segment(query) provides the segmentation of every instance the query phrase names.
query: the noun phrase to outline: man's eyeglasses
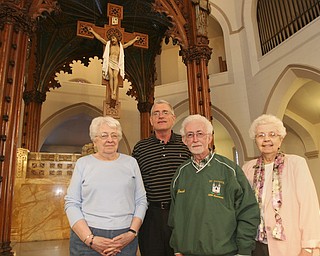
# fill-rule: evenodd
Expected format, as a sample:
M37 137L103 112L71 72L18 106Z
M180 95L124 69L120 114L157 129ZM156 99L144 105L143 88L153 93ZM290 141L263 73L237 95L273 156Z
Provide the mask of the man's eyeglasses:
M118 135L117 133L110 133L112 134L105 133L101 133L103 134L96 136L98 137L102 140L107 140L109 137L113 140L117 140L119 136Z
M256 139L261 140L265 139L267 137L271 139L273 139L279 136L281 136L274 132L264 133L262 132L255 135L255 137Z
M194 137L195 136L199 139L201 139L208 135L209 134L200 131L195 133L194 132L190 132L186 133L185 137L189 140L192 140Z
M172 112L167 110L162 110L164 111L154 111L152 114L152 116L159 117L160 115L167 116L172 114Z

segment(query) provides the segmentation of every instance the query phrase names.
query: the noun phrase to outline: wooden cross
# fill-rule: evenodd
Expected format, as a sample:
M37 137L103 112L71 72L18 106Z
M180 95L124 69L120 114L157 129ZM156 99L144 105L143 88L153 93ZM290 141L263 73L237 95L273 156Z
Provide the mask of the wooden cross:
M138 36L140 40L134 41L133 46L148 49L148 35L136 32L132 33L125 32L121 26L121 22L123 19L123 6L116 5L108 2L107 9L107 15L109 18L109 25L104 25L104 27L100 27L88 22L78 21L77 26L77 36L93 39L96 37L87 29L92 28L96 33L106 41L110 40L111 36L115 36L122 45L132 40ZM106 99L103 104L104 105L103 110L104 115L108 115L112 116L116 118L120 118L120 103L118 99L119 97L117 87L116 100L111 95L110 85L108 80L103 79L103 84L107 85L106 88ZM118 87L123 87L123 81L119 71L118 80Z

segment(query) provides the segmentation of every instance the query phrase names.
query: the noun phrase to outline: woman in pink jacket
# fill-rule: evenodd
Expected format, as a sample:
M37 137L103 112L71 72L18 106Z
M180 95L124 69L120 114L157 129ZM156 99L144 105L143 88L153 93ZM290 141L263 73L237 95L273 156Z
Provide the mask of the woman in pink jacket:
M260 207L261 215L261 220L258 230L256 240L256 248L252 255L257 256L311 256L313 249L320 248L320 218L319 203L315 187L308 167L304 158L294 155L285 154L279 151L282 142L286 134L286 129L281 120L274 116L270 115L262 115L253 122L249 130L250 136L255 142L261 153L260 157L245 164L243 169L254 191Z

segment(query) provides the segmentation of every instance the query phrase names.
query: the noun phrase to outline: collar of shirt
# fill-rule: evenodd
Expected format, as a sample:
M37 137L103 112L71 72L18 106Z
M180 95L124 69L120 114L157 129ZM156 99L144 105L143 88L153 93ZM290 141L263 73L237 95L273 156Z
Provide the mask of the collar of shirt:
M172 131L171 130L171 135L169 140L168 143L171 142L169 143L174 143L177 139L177 138L176 134ZM157 138L154 133L151 135L154 140L161 144L163 144L163 141Z
M193 162L194 167L198 170L201 170L211 159L214 153L211 150L208 155L198 163L196 162L194 157L192 156L191 158Z

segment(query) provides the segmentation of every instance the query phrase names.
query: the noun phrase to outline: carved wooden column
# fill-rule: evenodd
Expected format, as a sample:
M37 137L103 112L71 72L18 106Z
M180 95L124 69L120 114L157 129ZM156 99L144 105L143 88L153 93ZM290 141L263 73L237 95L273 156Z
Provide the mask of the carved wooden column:
M210 57L211 51L209 47L203 46L195 46L197 47L192 47L186 50L181 51L183 58L183 60L187 67L188 88L189 94L189 108L190 114L200 114L206 117L210 120L212 119L211 112L211 104L210 95L209 80L207 64L208 66L208 60Z
M188 89L189 97L189 110L190 114L200 114L206 117L207 119L212 120L209 82L208 71L208 62L211 57L212 50L209 46L209 41L207 35L207 19L210 12L209 0L185 0L181 1L169 0L155 0L154 9L159 12L166 13L172 23L172 25L166 33L167 38L170 37L180 45L180 54L187 68Z
M1 105L0 109L1 127L0 158L0 177L1 181L0 186L1 190L0 199L0 255L12 255L10 243L13 188L15 172L16 158L21 107L23 86L24 86L24 75L27 51L28 43L28 32L31 31L31 20L22 10L23 5L19 6L9 3L0 3L0 9L1 17L0 24L1 28L0 35L0 48L1 52L0 59L0 75Z
M140 138L143 139L147 138L150 136L152 131L152 127L150 123L150 113L153 103L149 102L146 102L142 103L138 103L138 109L140 113Z
M150 111L152 107L154 100L154 94L155 68L155 59L157 51L155 50L150 51L148 58L144 59L144 56L147 55L144 49L131 49L131 53L126 55L126 63L128 64L126 67L126 75L129 81L131 81L135 86L130 89L126 94L132 97L135 97L138 102L137 107L140 113L140 139L148 138L150 136L152 129L150 122ZM151 47L155 47L160 46L160 42L150 46ZM130 63L136 63L136 65L130 65ZM135 61L131 61L132 58Z
M30 35L35 26L34 19L44 11L52 11L47 8L50 4L56 5L51 1L37 1L24 0L20 1L0 1L0 98L1 102L0 109L0 120L1 124L0 139L0 255L12 255L10 242L13 189L16 166L16 158L18 143L18 137L21 120L22 93L24 88L26 64Z
M21 146L27 149L32 152L36 152L39 151L39 136L41 116L42 104L45 100L46 94L40 92L35 90L31 91L24 91L23 97L25 105L24 109L23 122L21 142Z
M200 114L212 121L209 80L208 69L208 62L211 57L212 50L209 46L209 41L207 36L208 16L210 12L210 8L208 0L192 0L190 1L185 1L188 14L190 29L187 34L188 35L189 47L180 49L183 60L187 67L188 86L189 96L189 106L190 114Z
M21 147L25 148L32 152L37 152L39 149L39 137L41 116L42 104L46 98L46 94L39 91L38 87L39 81L39 64L37 64L36 56L37 48L37 42L36 31L31 35L30 41L32 42L29 50L29 54L27 62L28 64L28 70L26 70L25 79L25 89L23 94L23 98L25 105L24 107L21 140ZM38 29L37 27L34 29Z

